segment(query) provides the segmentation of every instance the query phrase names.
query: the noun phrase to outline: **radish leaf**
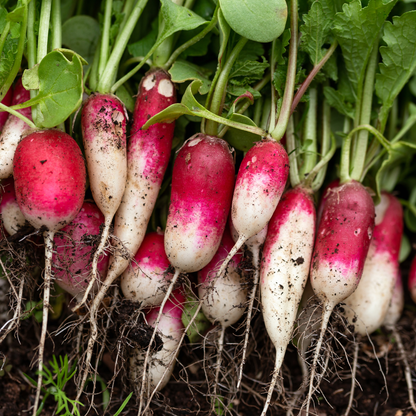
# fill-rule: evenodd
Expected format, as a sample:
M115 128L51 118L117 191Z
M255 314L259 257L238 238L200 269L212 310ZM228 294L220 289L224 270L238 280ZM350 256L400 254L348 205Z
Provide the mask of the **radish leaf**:
M151 30L143 38L136 42L128 45L128 50L131 55L135 57L144 56L149 52L156 41L158 33L158 20L156 17L151 24Z
M172 78L172 82L176 83L180 83L185 82L191 80L201 80L201 86L198 91L201 95L207 94L211 86L211 82L208 77L213 73L209 69L203 68L184 60L177 60L172 66L168 72L169 72Z

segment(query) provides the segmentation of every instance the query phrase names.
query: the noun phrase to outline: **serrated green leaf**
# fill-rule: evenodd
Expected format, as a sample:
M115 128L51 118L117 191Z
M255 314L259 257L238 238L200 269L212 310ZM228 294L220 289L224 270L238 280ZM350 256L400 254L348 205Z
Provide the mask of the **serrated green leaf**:
M336 90L328 86L324 86L324 94L327 101L330 106L335 108L339 113L344 115L354 120L355 111L352 105L347 101L345 97L341 92Z
M38 69L39 71L39 64L36 64L35 66L31 68L24 71L22 78L22 83L23 87L27 90L38 90L40 85L39 78Z
M361 8L361 0L353 0L352 2L344 4L342 12L335 15L332 31L338 41L341 48L349 79L356 95L359 91L362 86L367 64L373 47L383 25L386 19L397 0L370 0L367 7Z
M385 24L383 38L386 45L381 47L380 51L382 58L382 63L379 65L380 73L376 75L376 94L381 99L383 104L380 110L379 119L384 127L389 111L393 104L394 100L413 74L416 67L416 31L414 30L416 26L416 11L406 12L401 16L393 18L393 23L388 22Z
M274 56L277 64L280 65L284 65L286 61L283 57L286 51L286 49L289 44L291 36L290 27L283 32L283 33L281 37L274 42L275 47L274 52Z
M6 40L0 60L0 88L3 86L6 80L9 75L15 61L18 51L18 47L19 39L14 39L9 35Z
M180 56L181 58L185 59L189 56L203 56L207 55L209 46L212 41L211 37L213 33L209 32L200 40L186 49ZM182 31L180 34L177 45L182 45L200 33L202 29L195 29L188 31Z
M237 96L238 97L242 95L248 91L249 92L253 95L254 99L260 98L262 96L259 92L248 85L239 86L230 84L228 85L227 86L227 93L233 96Z
M247 60L245 61L238 60L234 65L230 73L229 78L229 82L235 85L244 85L251 84L256 81L262 79L265 70L270 66L267 61L263 58L263 62Z
M307 14L303 16L304 24L300 27L301 35L300 49L308 53L313 64L316 65L322 58L324 56L323 45L327 42L328 38L335 14L335 5L333 0L315 0Z
M177 60L173 65L168 72L169 72L174 83L182 83L187 81L200 79L201 83L201 86L198 92L203 95L208 93L211 86L211 81L209 77L212 73L212 71L202 67L196 65L184 60Z

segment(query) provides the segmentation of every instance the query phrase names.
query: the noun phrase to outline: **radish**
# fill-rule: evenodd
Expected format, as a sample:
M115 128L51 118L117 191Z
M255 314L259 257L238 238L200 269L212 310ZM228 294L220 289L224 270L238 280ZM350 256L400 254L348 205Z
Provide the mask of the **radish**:
M185 301L185 297L181 290L175 290L164 306L161 314L161 307L153 308L146 316L147 324L154 328L158 321L158 332L163 342L163 346L161 350L152 354L152 359L149 370L148 379L149 383L148 390L153 389L160 391L168 383L174 368L175 360L179 351L179 344L184 328L182 321L183 306ZM140 349L134 349L131 354L130 359L130 377L134 386L141 382L145 358L144 350Z
M40 396L42 381L43 357L47 326L51 280L52 272L51 268L53 249L53 241L55 232L61 229L73 220L81 208L84 196L86 183L86 174L84 162L80 148L70 136L58 130L47 130L34 132L25 137L17 146L13 162L13 173L15 180L16 197L21 211L31 225L43 232L45 243L45 263L42 330L39 344L38 377L38 382L34 408L34 413L36 414Z
M408 280L408 288L412 299L416 304L416 256L415 256L412 261L409 273Z
M164 237L162 233L153 232L146 235L130 266L125 271L121 277L121 288L126 299L142 303L140 307L147 307L160 305L165 295L165 291L172 276L168 271L170 264L164 250Z
M4 97L1 102L3 104L7 106L10 106L12 102L13 92L12 93L12 88L9 88L9 89ZM0 112L0 132L1 132L6 122L9 115L9 113L7 112Z
M100 227L104 221L104 217L95 204L88 202L84 202L81 209L72 222L63 228L61 233L55 235L54 240L54 244L56 248L53 258L53 268L57 284L67 292L79 300L82 298L83 294L89 283L91 266L90 259L93 246L90 240L100 235ZM108 264L108 256L104 253L99 260L98 267L98 271L101 278L105 277Z
M288 156L281 144L269 138L256 143L246 154L240 166L236 181L231 210L232 223L239 235L238 240L223 263L218 273L220 277L225 269L228 262L249 238L260 232L269 223L284 190L289 172L289 161Z
M0 180L11 176L13 172L13 159L16 148L24 133L29 131L30 127L23 121L19 118L13 115L9 115L0 136ZM21 79L20 77L14 88L12 105L20 104L30 99L30 92L23 87ZM30 120L32 120L31 107L19 110L16 110Z
M147 120L170 105L176 102L175 88L168 73L160 69L155 69L148 72L140 83L139 92L136 102L131 136L128 146L128 164L126 188L119 208L115 217L114 234L128 251L131 258L135 255L143 240L149 220L153 211L162 182L170 157L175 123L158 123L153 125L146 130L140 130ZM131 260L125 256L118 255L111 258L108 279L112 283L126 268Z
M126 141L126 116L124 106L118 98L109 94L92 94L84 104L82 111L81 125L91 191L95 202L105 218L104 227L99 245L94 255L92 263L92 277L82 300L75 309L79 308L85 301L97 278L97 264L108 238L111 223L121 201L125 187L127 172Z
M262 255L260 275L261 305L266 329L276 350L275 368L262 414L265 415L270 404L272 395L288 344L291 340L298 307L307 281L313 248L316 218L315 208L311 192L299 186L285 193L269 223L267 236Z
M373 231L375 214L373 201L364 186L356 181L349 181L332 190L323 208L322 217L317 232L317 236L313 253L310 274L312 287L315 293L323 304L321 333L316 345L312 367L306 411L308 415L316 367L324 336L330 317L334 308L338 303L343 301L355 291L361 278Z
M25 225L26 220L20 209L16 199L16 195L14 185L14 181L12 177L6 179L1 182L2 194L1 192L0 212L3 223L4 228L10 236L11 235L15 234L19 229Z

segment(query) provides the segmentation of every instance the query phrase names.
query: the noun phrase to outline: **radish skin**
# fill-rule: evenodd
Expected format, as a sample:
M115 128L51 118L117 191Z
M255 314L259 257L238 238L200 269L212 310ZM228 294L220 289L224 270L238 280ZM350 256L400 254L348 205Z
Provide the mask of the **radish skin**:
M4 228L9 235L14 235L19 229L25 225L26 220L20 209L16 199L16 195L14 187L14 179L11 177L7 179L4 179L1 183L1 187L2 191L1 193L0 212L3 223Z
M415 256L412 261L409 273L408 280L408 287L412 301L416 303L416 256Z
M147 226L155 205L165 172L169 162L174 132L175 123L157 123L151 126L146 130L141 129L147 120L172 104L176 103L176 91L169 74L160 69L153 69L146 74L141 81L135 107L133 124L127 152L128 162L126 187L118 210L115 217L114 234L122 243L130 254L131 258L135 255L141 244L145 235ZM130 260L123 256L115 256L110 259L109 278L115 280L127 267Z
M0 138L0 179L4 179L10 177L13 173L13 159L17 146L24 134L30 131L30 127L23 121L17 117L10 114L3 128ZM14 89L13 96L12 105L20 104L30 99L30 92L23 87L21 79L19 79L16 84ZM32 120L31 111L31 107L23 109L16 110L21 114L30 120Z
M238 233L239 238L234 247L223 263L218 273L219 277L223 274L228 262L247 240L262 230L269 222L278 204L285 187L289 173L289 161L287 153L280 143L267 139L256 143L246 154L240 166L236 181L231 210L232 223Z
M90 202L84 202L79 212L72 222L63 228L61 234L56 234L54 238L55 252L53 256L53 261L56 283L67 292L76 298L78 301L81 300L84 292L88 286L91 275L91 264L90 259L93 246L84 240L88 238L100 236L100 227L104 221L104 217L96 205ZM99 260L98 265L98 271L101 279L105 277L108 265L108 255L103 254Z
M33 415L36 416L41 392L44 348L46 338L52 270L53 241L55 232L61 229L73 220L81 208L85 194L86 176L84 161L80 148L70 136L58 130L47 130L32 133L21 140L17 147L13 162L13 171L15 182L16 199L23 214L30 224L39 229L44 229L45 251L45 261L43 307L42 329L39 345L39 352L38 369L39 373Z
M313 253L310 272L312 289L323 304L321 332L315 349L306 408L307 415L309 415L309 409L313 388L316 367L324 336L330 317L335 306L344 300L354 292L360 281L371 240L374 226L375 211L373 202L368 192L359 182L349 181L332 190L325 203L323 209Z
M285 193L269 223L267 236L262 257L260 275L260 283L262 310L266 329L276 350L276 358L274 371L266 402L261 415L266 415L287 347L291 339L299 305L308 277L314 242L316 222L316 213L311 193L302 187L297 187Z
M2 104L6 106L10 106L12 102L13 95L13 91L11 87L7 92L2 101L1 102ZM0 132L1 132L8 118L9 114L8 112L0 112Z
M148 378L149 382L148 391L156 389L158 392L165 387L169 380L174 369L175 359L172 360L173 356L177 357L179 350L179 344L184 328L182 321L183 306L186 298L180 290L176 290L172 294L170 298L166 303L160 316L158 324L158 332L163 342L163 348L152 355L152 360L150 365ZM145 359L145 355L143 349L134 349L131 354L130 359L130 375L133 385L136 386L142 380L143 364ZM160 312L160 306L151 310L146 316L147 323L154 327ZM169 370L165 373L167 366Z
M164 250L164 235L154 232L146 235L141 245L132 262L122 275L120 285L125 298L133 301L140 302L142 308L160 305L164 298L166 289L173 275L167 272L170 264Z

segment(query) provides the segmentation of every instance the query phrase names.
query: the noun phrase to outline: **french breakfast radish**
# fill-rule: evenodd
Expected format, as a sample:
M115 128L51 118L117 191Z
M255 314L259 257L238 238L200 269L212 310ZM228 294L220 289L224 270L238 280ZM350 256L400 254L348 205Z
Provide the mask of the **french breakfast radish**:
M307 398L306 411L308 415L317 363L323 340L330 317L334 308L338 303L343 301L354 292L360 281L371 240L374 226L375 211L372 199L365 187L356 181L349 181L332 190L324 205L315 243L310 270L310 279L313 290L323 304L321 331L318 341L315 347L314 357L311 372L309 391Z
M146 314L146 320L148 325L154 327L157 320L158 322L158 331L163 343L162 350L152 353L152 360L149 366L149 375L148 379L149 385L147 391L154 390L160 391L167 383L171 376L179 350L179 344L184 328L182 321L183 306L185 301L185 297L181 290L175 290L165 304L161 314L160 307L154 308ZM134 349L130 356L130 376L132 383L135 388L141 382L144 368L145 355L143 349Z
M62 228L61 233L57 233L54 238L55 252L53 256L53 269L55 273L56 283L67 292L73 296L79 301L82 297L89 283L91 276L91 261L93 246L90 240L100 236L100 227L104 222L104 217L96 205L90 202L84 202L78 214L71 223ZM108 264L108 256L104 252L98 263L98 270L101 280L105 277Z
M218 273L220 277L225 269L228 262L247 240L262 230L270 220L275 210L286 185L289 173L289 161L287 153L280 143L269 138L258 142L247 152L241 164L237 175L231 210L232 223L239 235L239 239L223 263Z
M416 256L415 256L412 261L409 273L408 280L408 288L412 299L416 304Z
M10 87L9 89L4 97L1 102L3 105L10 106L12 101L13 93L12 87L11 89ZM9 113L7 112L0 112L0 132L2 131L5 124L9 115Z
M47 130L45 131L37 131L26 136L17 146L13 162L13 173L15 181L16 198L22 213L32 226L43 231L45 243L45 261L43 307L42 330L39 345L39 356L38 365L39 375L34 407L34 415L36 415L41 391L44 347L46 337L52 269L53 240L55 232L61 229L75 218L81 208L84 198L86 183L86 174L84 160L80 149L75 141L68 135L58 130Z
M260 274L260 286L263 317L267 331L276 350L275 367L262 415L266 415L287 347L291 339L298 309L308 277L314 242L316 222L316 214L311 192L300 186L290 190L284 194L269 223L267 235L262 256Z
M26 219L22 213L20 209L16 199L16 195L14 185L14 181L13 177L11 177L1 181L1 191L0 213L4 228L9 235L15 234L19 229L25 225Z
M163 233L152 232L146 235L132 262L124 272L121 277L120 285L125 298L133 301L140 302L142 307L148 307L160 305L164 298L166 289L172 276L168 271L170 264L164 250L164 237Z
M127 178L126 187L120 205L115 216L114 234L129 253L131 259L136 254L144 238L149 220L153 211L169 160L174 132L175 123L157 123L144 130L140 129L148 119L155 115L170 105L176 103L176 95L175 88L168 73L160 69L153 69L142 78L136 102L132 129L127 151ZM108 278L109 282L114 281L128 266L130 259L125 255L118 255L116 250L116 255L111 257Z
M17 145L22 138L24 133L29 131L30 127L26 123L16 116L10 114L7 119L0 136L0 179L9 178L13 172L13 159ZM15 86L13 94L12 105L20 104L30 99L30 92L23 87L21 79L20 77ZM30 120L32 120L31 109L29 106L28 108L16 110Z

